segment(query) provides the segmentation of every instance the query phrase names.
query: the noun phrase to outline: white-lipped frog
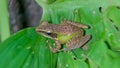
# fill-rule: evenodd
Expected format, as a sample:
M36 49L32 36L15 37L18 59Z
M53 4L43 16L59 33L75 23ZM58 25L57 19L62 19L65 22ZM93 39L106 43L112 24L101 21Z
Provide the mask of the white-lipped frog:
M82 46L88 41L89 41L90 37L90 35L88 35L84 36L84 33L83 28L88 28L88 26L83 24L78 23L67 20L63 20L59 25L57 24L51 24L46 21L42 22L42 24L38 27L36 29L37 32L42 35L48 38L50 38L54 40L56 45L56 46L54 49L51 45L50 48L50 50L54 53L59 52L57 51L61 51L61 47L62 44L65 44L66 46L66 48L62 49L62 50L66 50L65 51L74 49L78 48Z

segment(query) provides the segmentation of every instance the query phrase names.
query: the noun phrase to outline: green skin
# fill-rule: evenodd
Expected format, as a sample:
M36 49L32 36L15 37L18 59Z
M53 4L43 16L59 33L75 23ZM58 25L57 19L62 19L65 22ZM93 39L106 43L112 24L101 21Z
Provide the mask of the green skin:
M54 53L59 52L57 51L61 51L61 43L62 44L66 44L66 48L62 49L62 50L66 50L65 51L74 49L78 48L82 46L88 41L89 41L90 37L90 35L85 35L87 36L82 35L84 34L84 32L82 28L87 28L89 27L83 24L73 22L66 20L60 22L62 23L58 25L56 24L49 24L48 22L44 22L40 25L42 26L37 27L36 30L38 33L48 38L50 38L54 40L56 44L56 47L54 48L50 46L50 50Z

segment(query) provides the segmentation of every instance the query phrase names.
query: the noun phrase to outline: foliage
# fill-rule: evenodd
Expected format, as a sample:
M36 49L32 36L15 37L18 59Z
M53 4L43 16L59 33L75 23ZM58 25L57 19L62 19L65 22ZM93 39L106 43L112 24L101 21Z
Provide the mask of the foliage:
M2 0L4 1L0 0L0 42L5 40L6 39L10 36L10 32L9 25L9 20L7 19L9 19L7 7L7 0Z
M88 50L86 51L82 50L81 48L66 52L61 52L54 54L50 52L48 48L45 48L49 45L46 42L47 39L36 33L35 28L31 28L25 29L15 34L5 41L0 44L0 58L1 62L0 63L0 67L5 68L3 67L13 68L17 68L15 67L21 68L19 67L30 68L68 68L99 68L119 68L120 66L120 56L119 52L120 48L119 42L120 44L120 18L119 20L120 14L120 4L119 0L55 0L50 0L53 1L49 3L47 2L43 2L43 0L37 0L37 1L43 8L43 13L41 22L46 20L47 21L51 23L58 24L59 24L61 20L69 20L83 23L89 25L90 27L89 29L85 29L86 33L86 35L91 35L92 37L90 41L86 44L88 46ZM51 39L49 44L53 45L53 41Z

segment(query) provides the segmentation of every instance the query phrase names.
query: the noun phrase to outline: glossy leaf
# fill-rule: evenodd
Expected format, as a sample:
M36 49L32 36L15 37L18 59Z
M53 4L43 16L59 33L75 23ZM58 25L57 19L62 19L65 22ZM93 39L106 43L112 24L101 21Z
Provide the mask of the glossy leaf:
M49 23L58 24L59 24L61 20L69 20L82 23L87 25L91 28L87 29L85 29L85 35L91 35L91 39L86 45L88 46L88 50L83 50L80 48L70 51L65 52L63 51L55 54L51 53L49 49L46 48L47 44L46 41L47 39L46 38L41 36L42 35L38 35L34 29L35 28L31 28L23 30L12 36L7 40L0 44L0 56L1 60L0 65L2 68L7 66L8 67L12 68L18 66L18 68L21 67L30 68L28 67L37 68L119 68L120 66L120 56L119 52L120 48L119 42L120 44L120 32L119 30L120 26L119 13L120 9L119 8L120 4L119 0L55 0L51 0L51 2L43 2L43 0L37 0L37 1L43 8L43 13L41 21L48 21ZM53 41L49 39L48 40L52 41L48 44L53 45L54 41Z
M34 28L30 28L23 30L15 34L1 44L0 45L0 67L3 68L22 68L20 67L25 68L54 68L56 63L56 59L57 55L55 54L51 54L49 51L49 49L46 49L47 44L46 43L46 39L41 36L39 36L36 32ZM52 60L50 59L55 58Z

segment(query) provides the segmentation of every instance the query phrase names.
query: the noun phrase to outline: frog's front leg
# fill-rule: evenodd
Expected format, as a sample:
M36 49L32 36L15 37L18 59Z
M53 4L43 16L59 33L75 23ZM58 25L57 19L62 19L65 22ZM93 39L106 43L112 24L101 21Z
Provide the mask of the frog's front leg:
M57 40L55 40L55 46L57 47L53 48L52 46L49 46L51 51L54 53L58 52L60 50L61 46L60 42Z
M66 50L65 51L74 49L78 48L82 46L88 41L89 41L90 37L90 35L86 35L88 36L83 36L81 37L77 36L73 38L66 43L66 48L62 50Z

